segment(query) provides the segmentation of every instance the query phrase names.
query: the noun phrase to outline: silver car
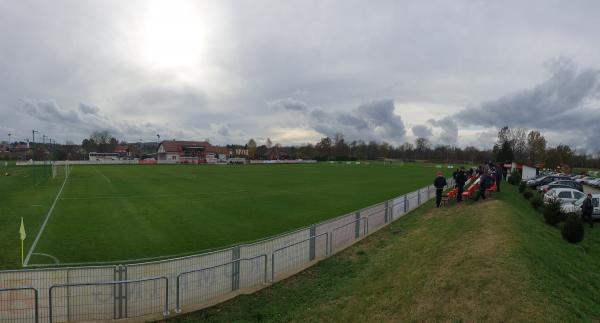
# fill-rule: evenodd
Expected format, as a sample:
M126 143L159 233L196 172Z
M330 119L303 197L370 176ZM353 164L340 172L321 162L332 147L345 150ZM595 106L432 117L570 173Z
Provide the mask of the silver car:
M543 199L546 204L553 200L559 200L561 204L568 203L572 203L580 199L585 196L585 194L577 190L570 188L554 188L545 193Z
M585 197L571 203L566 203L561 205L562 211L566 213L573 213L581 215L582 211L581 206L585 198ZM600 194L592 194L592 203L594 207L592 217L596 219L600 218Z

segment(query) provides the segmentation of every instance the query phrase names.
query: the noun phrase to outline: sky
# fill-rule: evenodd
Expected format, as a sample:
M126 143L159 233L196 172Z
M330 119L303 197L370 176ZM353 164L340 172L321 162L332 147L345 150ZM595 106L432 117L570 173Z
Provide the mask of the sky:
M163 140L209 140L214 144L245 143L252 137L261 145L267 138L287 146L312 142L341 132L347 140L383 141L397 145L423 136L436 145L492 147L499 127L506 126L540 130L552 145L563 143L592 152L600 151L600 80L599 1L462 1L356 1L352 0L152 1L81 0L27 1L0 0L0 140L30 140L34 129L59 142L79 142L94 131L106 130L119 139L131 142Z

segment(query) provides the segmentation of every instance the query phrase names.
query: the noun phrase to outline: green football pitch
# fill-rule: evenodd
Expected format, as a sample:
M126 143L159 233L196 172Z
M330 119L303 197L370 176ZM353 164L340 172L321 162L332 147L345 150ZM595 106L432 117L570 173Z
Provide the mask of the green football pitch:
M0 269L19 268L21 264L19 225L22 216L26 227L25 254L31 253L29 264L108 262L188 254L255 240L282 233L344 214L414 190L431 183L437 170L433 165L416 164L390 165L363 162L359 165L353 164L250 165L246 166L206 165L74 165L68 180L64 176L64 167L60 167L56 177L52 179L50 166L0 166L1 172L11 174L0 178ZM44 229L40 230L45 219L48 219ZM39 235L38 241L32 251L32 246Z

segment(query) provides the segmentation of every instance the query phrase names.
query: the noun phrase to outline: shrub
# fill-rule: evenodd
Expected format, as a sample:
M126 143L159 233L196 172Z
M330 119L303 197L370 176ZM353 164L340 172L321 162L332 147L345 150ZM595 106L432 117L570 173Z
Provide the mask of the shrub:
M546 223L551 225L555 225L560 222L565 220L565 215L562 211L560 201L558 200L551 200L544 208L543 215Z
M562 228L562 235L565 240L571 243L577 243L582 241L584 236L584 230L582 221L580 217L576 214L571 213L566 217L566 221Z
M519 189L519 192L522 193L526 190L527 186L526 183L522 182L521 182L518 189Z
M535 209L537 210L538 209L542 206L543 202L542 198L539 196L534 196L534 197L530 199L531 206Z
M512 171L508 180L509 183L513 185L516 185L520 183L521 181L521 173L517 170L516 169Z
M530 190L525 190L523 193L523 197L528 200L533 197L533 192Z

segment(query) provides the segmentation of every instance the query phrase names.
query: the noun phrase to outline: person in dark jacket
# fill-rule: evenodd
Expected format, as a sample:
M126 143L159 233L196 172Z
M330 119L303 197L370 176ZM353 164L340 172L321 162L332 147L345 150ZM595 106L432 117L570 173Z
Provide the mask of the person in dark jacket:
M480 197L484 199L485 201L486 197L485 194L487 189L490 187L491 183L491 176L485 173L483 174L482 174L479 180L479 188L477 196L475 198L475 202L476 200L477 202Z
M454 183L454 187L458 186L456 184L456 177L459 171L458 167L452 174L452 176Z
M439 208L441 203L442 195L444 187L447 186L447 182L445 177L444 177L442 172L437 172L437 175L434 181L433 185L435 186L436 190L436 207Z
M456 176L456 186L458 190L457 193L457 202L461 202L462 200L462 194L464 190L464 186L467 180L467 176L464 167L461 167Z
M582 217L584 221L589 221L590 227L591 228L593 228L592 214L593 212L592 195L588 194L586 200L585 198L581 206L582 210Z
M500 192L500 185L502 180L503 174L502 168L500 165L496 165L496 176L495 180L496 184L497 192Z

